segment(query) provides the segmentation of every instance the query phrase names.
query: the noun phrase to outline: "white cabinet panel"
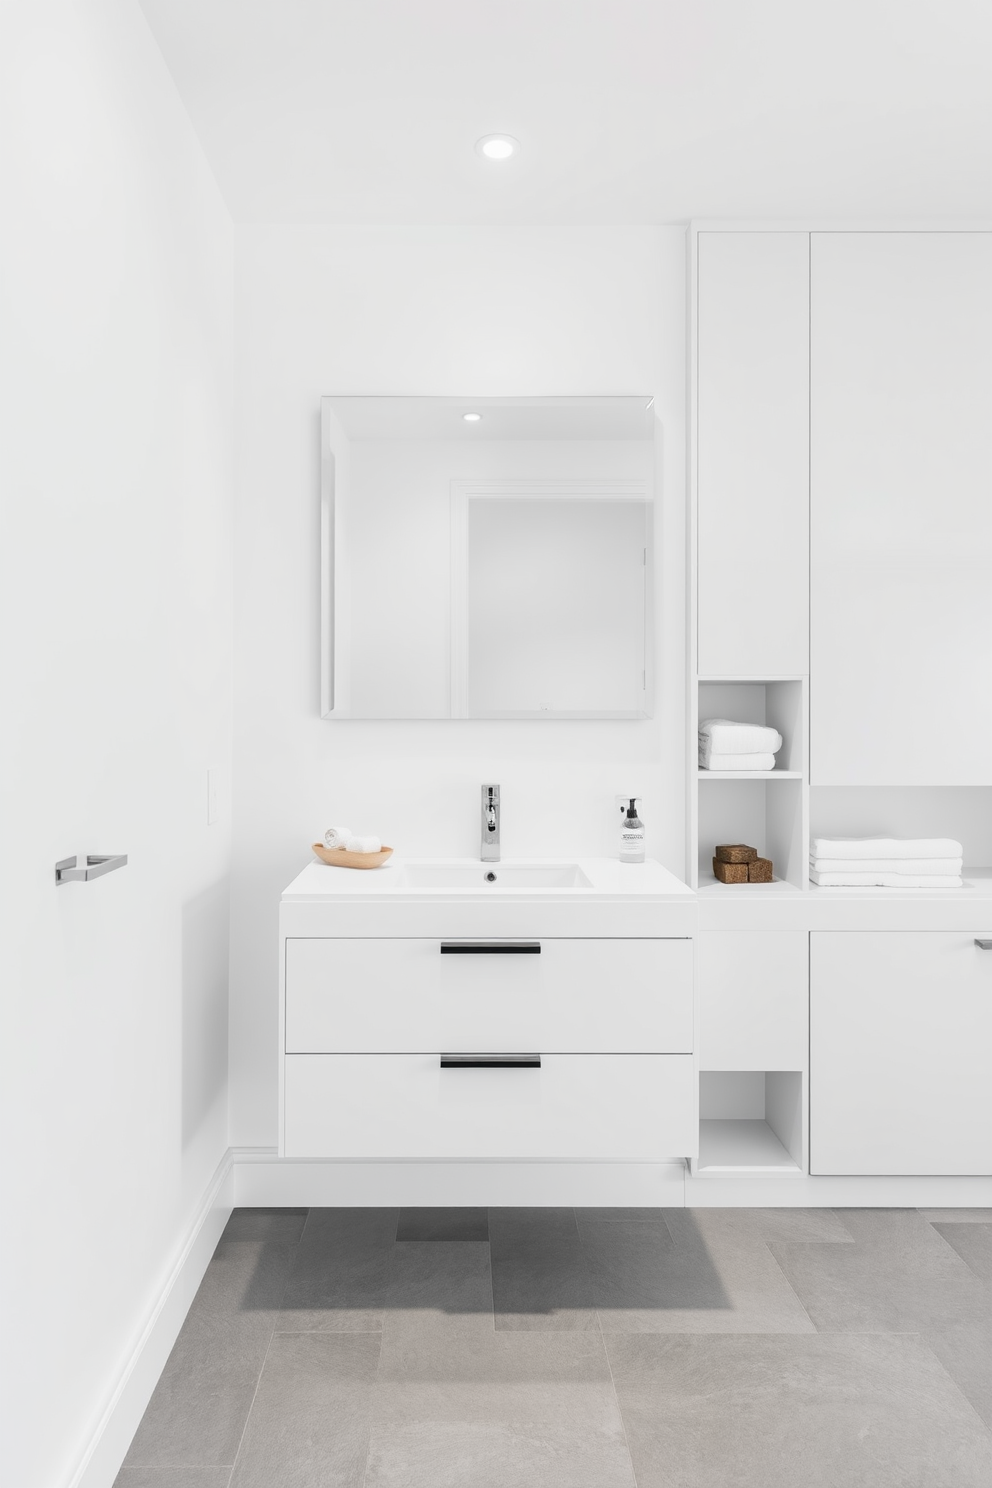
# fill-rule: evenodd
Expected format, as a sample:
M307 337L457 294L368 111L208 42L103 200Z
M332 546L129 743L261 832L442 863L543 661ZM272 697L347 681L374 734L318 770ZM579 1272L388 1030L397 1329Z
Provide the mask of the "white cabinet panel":
M285 1057L285 1156L300 1158L523 1158L646 1161L694 1155L698 1141L692 1056L545 1055L540 1069L441 1069L438 1054L404 1055L294 1055Z
M289 939L286 943L286 1052L406 1053L421 1050L584 1053L679 1053L693 1050L693 953L690 939L542 940L540 954L447 954L436 939Z
M809 236L801 232L702 232L698 236L697 343L698 674L723 678L802 674L808 672L808 500Z
M815 1175L978 1175L992 1173L992 1102L989 1098L989 1071L992 1066L992 951L981 951L971 935L952 933L813 933L810 938L810 1172Z
M992 636L992 239L990 233L813 233L811 253L811 781L815 785L986 785L992 783L992 689L987 678Z
M802 1071L806 1068L808 1051L808 936L805 931L707 931L696 939L697 993L699 1012L699 1066L703 1071L744 1070Z

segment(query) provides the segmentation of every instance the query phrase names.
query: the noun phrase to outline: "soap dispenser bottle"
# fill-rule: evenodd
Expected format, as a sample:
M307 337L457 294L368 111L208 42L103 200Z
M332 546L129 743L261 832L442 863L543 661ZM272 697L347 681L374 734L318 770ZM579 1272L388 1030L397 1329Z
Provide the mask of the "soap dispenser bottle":
M629 798L629 803L625 808L621 805L622 816L620 838L619 857L621 862L632 863L643 863L645 859L645 848L644 844L645 832L644 826L638 815L636 798Z

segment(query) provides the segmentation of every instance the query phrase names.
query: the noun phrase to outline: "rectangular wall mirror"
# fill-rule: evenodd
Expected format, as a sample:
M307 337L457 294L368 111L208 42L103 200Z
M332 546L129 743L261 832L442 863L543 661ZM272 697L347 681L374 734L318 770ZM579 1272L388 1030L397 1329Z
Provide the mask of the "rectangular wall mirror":
M444 398L343 396L322 398L321 625L322 713L325 718L644 718L652 714L652 609L655 422L651 397Z

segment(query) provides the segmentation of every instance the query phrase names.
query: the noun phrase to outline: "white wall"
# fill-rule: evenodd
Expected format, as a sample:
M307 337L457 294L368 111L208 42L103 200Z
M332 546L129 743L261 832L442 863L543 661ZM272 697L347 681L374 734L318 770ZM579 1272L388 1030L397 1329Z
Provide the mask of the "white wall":
M266 1146L276 1141L277 911L279 893L309 858L308 844L334 819L372 831L408 854L473 854L478 852L478 787L484 779L502 784L504 854L615 853L614 793L642 795L650 852L678 872L683 871L685 239L682 229L309 228L242 227L237 234L238 521L236 575L235 853L232 910L232 1141ZM467 394L655 394L665 440L659 528L658 704L654 720L640 722L327 722L319 718L318 619L319 406L321 394Z
M3 1354L9 1376L0 1388L0 1479L11 1488L53 1488L68 1483L226 1146L226 1013L229 817L207 829L205 769L227 764L230 752L232 491L231 462L232 233L228 217L151 35L133 0L34 0L4 9L0 30L0 367L0 481L5 509L0 590L4 717L0 777L3 1032ZM54 861L85 852L127 852L127 868L91 884L54 888Z

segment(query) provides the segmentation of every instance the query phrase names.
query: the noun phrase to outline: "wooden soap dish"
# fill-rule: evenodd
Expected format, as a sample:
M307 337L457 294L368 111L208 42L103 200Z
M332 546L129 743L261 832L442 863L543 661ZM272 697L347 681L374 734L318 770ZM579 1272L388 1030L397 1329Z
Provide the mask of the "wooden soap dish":
M312 843L312 850L325 865L361 869L373 869L382 866L393 853L393 848L384 846L378 853L368 853L350 852L345 849L330 849L320 843Z

